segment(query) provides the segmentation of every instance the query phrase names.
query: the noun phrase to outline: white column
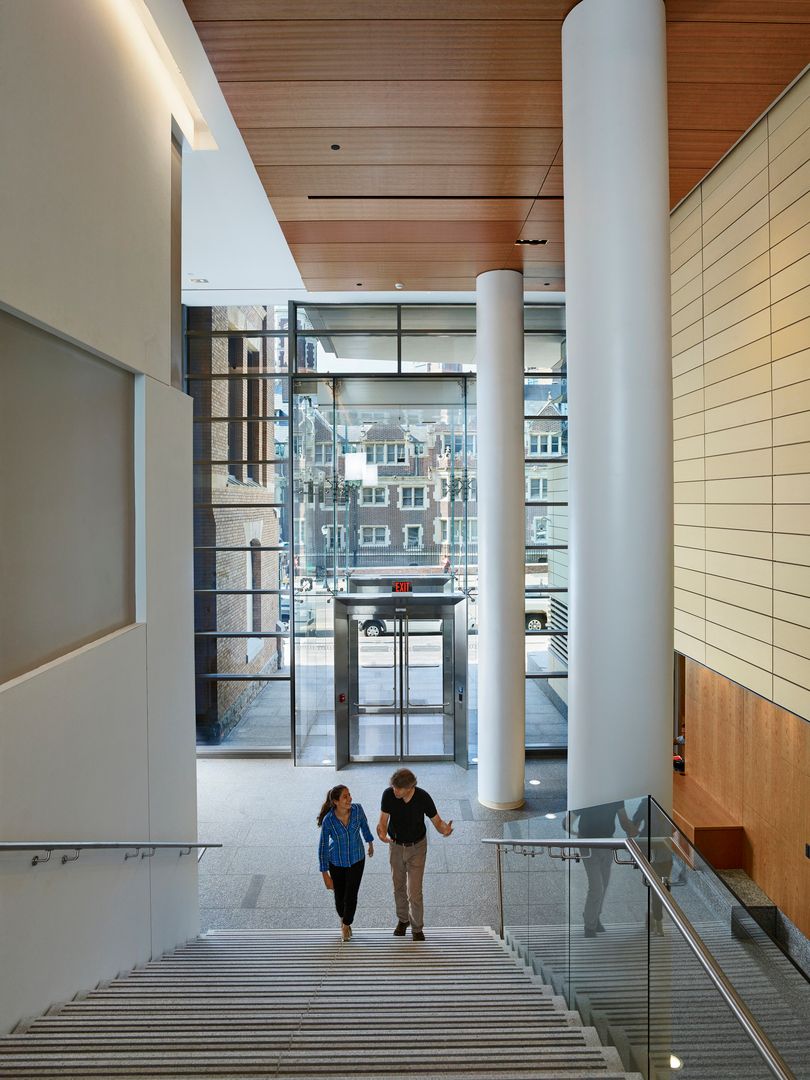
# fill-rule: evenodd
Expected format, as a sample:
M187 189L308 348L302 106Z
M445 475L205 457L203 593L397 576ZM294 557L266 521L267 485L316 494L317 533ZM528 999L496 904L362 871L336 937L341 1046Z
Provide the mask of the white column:
M673 628L671 334L670 329L669 198L665 12L662 0L582 0L564 21L562 38L567 329L569 377L570 591L568 806L578 807L650 792L669 806L671 798Z
M524 578L523 303L523 275L517 271L492 270L477 277L477 434L479 626L478 649L478 792L479 802L496 810L521 807L524 798L525 731Z

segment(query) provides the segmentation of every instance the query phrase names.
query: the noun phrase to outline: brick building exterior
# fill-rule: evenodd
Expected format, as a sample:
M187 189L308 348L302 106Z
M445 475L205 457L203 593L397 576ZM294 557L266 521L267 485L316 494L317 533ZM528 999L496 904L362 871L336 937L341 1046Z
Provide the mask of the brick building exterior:
M188 351L189 389L195 404L194 443L195 624L197 722L202 737L216 742L237 724L247 706L262 689L263 682L204 678L211 675L266 676L283 669L287 647L283 638L250 636L256 633L274 633L281 629L279 590L286 585L288 556L282 543L282 507L266 505L285 501L288 466L286 425L276 415L276 382L271 375L286 368L287 340L238 334L194 337L194 332L242 331L247 328L286 331L286 325L274 325L273 308L216 308L191 308L188 312Z

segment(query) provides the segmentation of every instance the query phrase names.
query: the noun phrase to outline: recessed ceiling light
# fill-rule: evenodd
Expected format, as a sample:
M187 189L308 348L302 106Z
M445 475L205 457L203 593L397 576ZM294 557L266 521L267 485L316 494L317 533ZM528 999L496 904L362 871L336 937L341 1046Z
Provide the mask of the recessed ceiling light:
M552 820L556 820L557 816L557 814L553 813L548 813L544 815L546 819Z
M478 758L479 757L475 756L471 758L471 762L473 763L477 763L478 762Z
M330 147L332 151L339 151L341 148L340 144L334 143Z
M364 283L358 282L356 283L356 287L362 287Z
M404 284L400 282L396 282L394 286L396 290L400 290L404 288Z
M531 786L539 786L541 783L541 781L537 779L532 779L528 781Z
M675 1071L679 1070L683 1067L683 1063L681 1059L676 1056L673 1053L670 1057L670 1069Z
M191 282L197 284L208 283L209 279L202 277L191 277Z
M533 246L544 245L548 242L546 239L519 239L514 242L518 245L529 245Z
M550 286L550 282L543 282L544 286Z
M328 765L332 764L331 759L327 758L326 759L322 759L322 764L324 765Z

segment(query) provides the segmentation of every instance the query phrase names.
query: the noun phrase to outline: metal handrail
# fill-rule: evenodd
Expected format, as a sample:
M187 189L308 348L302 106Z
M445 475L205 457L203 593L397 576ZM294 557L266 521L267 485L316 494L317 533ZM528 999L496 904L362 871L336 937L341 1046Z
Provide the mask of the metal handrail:
M632 866L639 869L697 959L735 1016L773 1074L781 1080L796 1080L795 1076L716 961L681 908L672 898L668 890L634 838L580 838L576 842L542 839L512 840L500 838L486 838L483 843L497 846L499 880L500 934L503 938L503 902L501 880L501 849L505 847L521 849L534 848L559 850L560 854L552 857L579 862L587 856L582 853L592 848L613 849L615 861L620 862L616 855L619 849L626 849L632 857Z
M31 859L31 865L35 866L49 862L54 851L74 852L75 855L63 854L61 861L64 864L77 861L82 850L125 850L124 861L134 857L151 858L156 850L177 849L180 857L190 854L192 850L199 850L198 862L207 848L221 848L223 843L184 843L178 842L128 841L102 842L89 841L69 842L27 842L0 842L0 853L7 853L33 851L48 853L43 857L36 855Z

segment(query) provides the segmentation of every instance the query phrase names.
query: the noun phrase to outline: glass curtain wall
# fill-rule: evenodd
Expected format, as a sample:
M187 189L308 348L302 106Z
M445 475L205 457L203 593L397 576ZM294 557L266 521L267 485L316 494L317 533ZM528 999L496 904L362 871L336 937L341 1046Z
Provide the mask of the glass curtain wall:
M524 397L525 507L526 586L525 599L526 657L526 746L535 749L565 749L567 745L567 715L568 549L568 415L564 309L531 305L524 310Z
M291 655L288 624L290 578L289 565L289 517L288 308L261 307L188 308L186 314L186 385L194 403L194 546L196 705L198 741L238 749L267 748L283 752L291 751Z
M475 759L477 647L477 423L486 422L486 413L475 406L475 307L462 305L292 305L288 307L194 308L187 311L187 386L195 408L195 613L198 739L201 743L233 749L292 753L298 764L330 764L334 753L334 595L348 590L355 576L446 574L449 589L467 594L471 759ZM562 748L566 745L567 515L567 425L563 308L542 306L526 308L526 579L527 747Z

